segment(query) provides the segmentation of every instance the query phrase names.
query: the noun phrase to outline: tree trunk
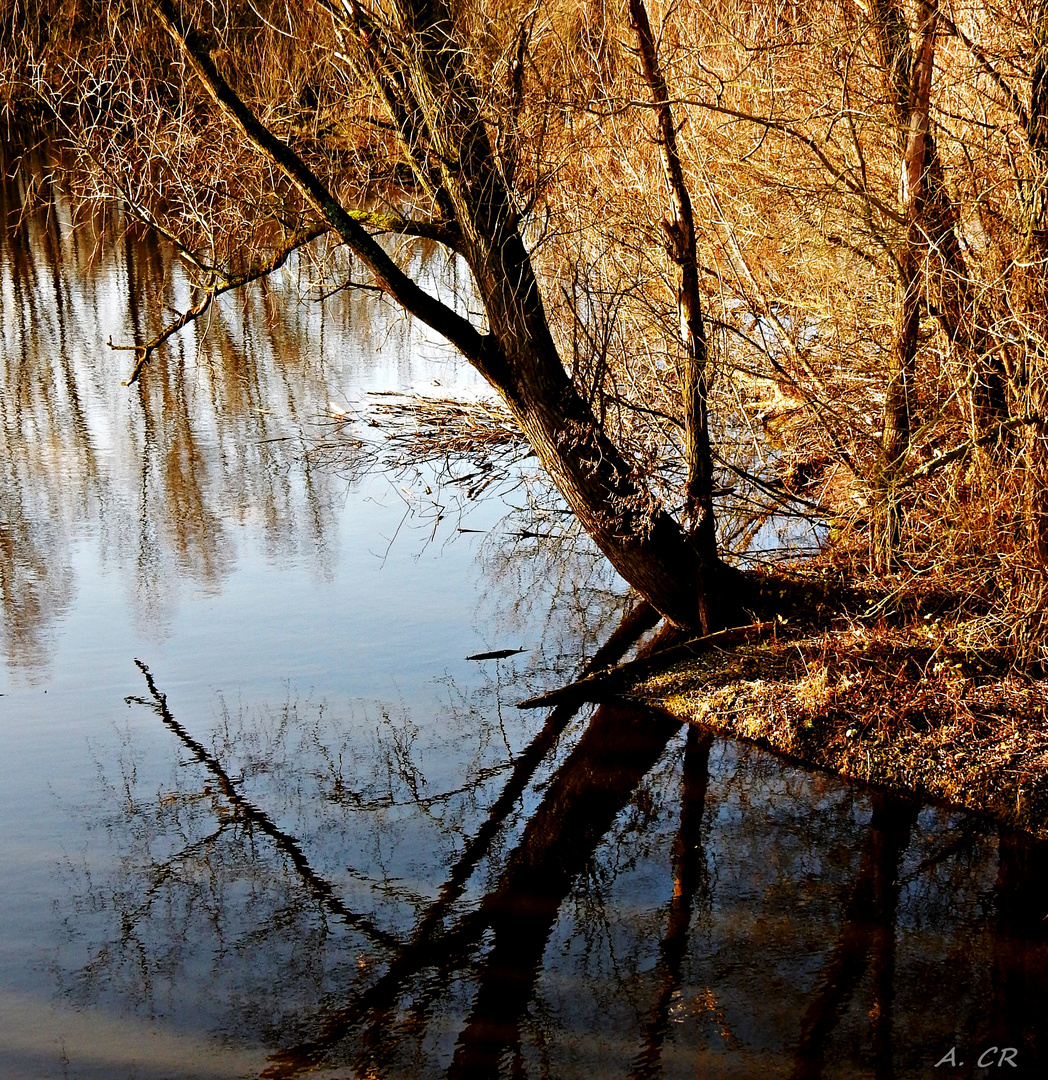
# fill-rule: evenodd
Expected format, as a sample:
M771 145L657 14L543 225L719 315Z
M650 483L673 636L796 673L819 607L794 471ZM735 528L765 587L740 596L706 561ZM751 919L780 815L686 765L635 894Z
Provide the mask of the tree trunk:
M696 543L706 560L716 559L716 539L712 497L713 472L708 413L708 341L703 320L694 216L689 190L685 181L667 85L661 69L656 46L643 0L630 0L630 20L638 45L643 71L656 107L661 158L671 198L672 220L665 225L669 238L668 251L678 270L678 306L683 353L682 387L687 475L685 493L685 519L690 526Z
M1019 584L1022 602L1014 633L1014 644L1020 656L1048 668L1048 652L1044 644L1048 623L1048 420L1048 320L1045 315L1048 310L1048 1L1037 0L1031 19L1033 55L1031 67L1029 122L1027 127L1029 180L1026 192L1026 238L1019 262L1019 300L1027 325L1023 328L1027 341L1023 387L1028 415L1033 418L1026 435L1023 509L1028 547Z
M1029 429L1027 449L1026 510L1031 546L1031 560L1042 576L1042 598L1046 592L1043 580L1048 574L1048 421L1048 364L1045 359L1048 334L1044 316L1048 302L1046 279L1048 272L1048 0L1038 0L1033 19L1033 45L1028 136L1030 173L1026 210L1027 235L1024 261L1027 284L1027 311L1039 317L1041 331L1029 335L1040 347L1032 350L1027 363L1029 412L1036 419Z
M956 207L947 189L944 170L930 125L924 134L924 192L915 238L914 266L920 270L929 308L967 367L968 395L973 427L972 437L1007 419L1007 377L995 342L983 328L985 323L957 234L958 222ZM900 149L905 155L910 140L915 88L914 71L926 41L919 25L916 43L911 48L910 33L897 0L872 0L870 11L876 46L884 72L888 104L897 127ZM917 13L922 25L926 18L923 5Z
M876 558L883 570L892 564L901 533L901 512L897 484L909 450L911 427L911 395L914 389L916 350L920 319L922 279L919 268L926 197L926 168L929 127L929 104L935 45L934 40L937 17L934 1L922 0L919 4L919 44L912 70L912 87L908 96L911 104L900 186L907 224L905 239L899 256L900 276L900 293L883 420L879 534L877 538Z

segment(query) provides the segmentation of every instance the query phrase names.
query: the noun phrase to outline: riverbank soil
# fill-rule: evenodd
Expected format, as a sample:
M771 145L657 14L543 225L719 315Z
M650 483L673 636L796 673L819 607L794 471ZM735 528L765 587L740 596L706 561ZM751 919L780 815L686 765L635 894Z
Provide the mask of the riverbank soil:
M782 601L773 631L754 642L705 651L640 680L629 689L629 696L716 732L749 741L850 778L971 809L1048 838L1048 682L1043 673L1017 670L1006 653L987 646L980 616L951 616L949 598L917 579L896 578L868 591L849 586L834 597L821 559L799 572L766 575L761 592L767 600L778 592Z

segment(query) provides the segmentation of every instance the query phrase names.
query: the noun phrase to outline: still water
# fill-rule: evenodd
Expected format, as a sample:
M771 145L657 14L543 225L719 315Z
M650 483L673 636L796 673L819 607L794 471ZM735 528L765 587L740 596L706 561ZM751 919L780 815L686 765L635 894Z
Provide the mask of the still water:
M114 220L76 219L39 162L4 187L0 249L0 631L4 660L0 690L0 1076L13 1078L454 1077L824 1077L1041 1076L1048 987L1048 860L1044 848L959 813L897 801L619 704L578 714L519 712L513 702L573 677L629 609L622 586L573 527L517 445L499 444L481 458L435 455L413 438L387 392L479 399L485 389L452 354L372 296L344 293L318 304L318 269L306 264L214 311L208 325L182 333L131 388L129 354L109 349L159 325L164 309L185 307L187 283L164 246ZM416 268L440 289L456 271L430 259ZM466 660L477 653L520 649L502 658Z

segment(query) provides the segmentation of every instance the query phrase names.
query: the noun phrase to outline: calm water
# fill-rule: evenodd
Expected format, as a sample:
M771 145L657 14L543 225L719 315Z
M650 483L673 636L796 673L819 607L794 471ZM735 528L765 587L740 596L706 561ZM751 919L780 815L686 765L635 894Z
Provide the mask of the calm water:
M518 451L503 447L493 460L419 460L377 393L392 391L473 398L485 391L455 357L375 299L345 294L318 305L315 268L304 266L222 307L158 356L139 387L121 387L131 360L106 346L158 325L161 305L186 306L186 282L162 245L93 220L77 223L39 166L3 190L7 233L0 248L0 590L3 667L0 703L0 880L0 1075L13 1078L356 1077L887 1077L1041 1075L1048 988L1048 859L1045 849L958 814L892 800L620 705L580 714L518 712L513 702L572 677L622 617L622 591ZM44 197L47 213L22 214L28 179ZM469 654L523 648L505 659L468 661ZM432 288L455 272L426 262Z

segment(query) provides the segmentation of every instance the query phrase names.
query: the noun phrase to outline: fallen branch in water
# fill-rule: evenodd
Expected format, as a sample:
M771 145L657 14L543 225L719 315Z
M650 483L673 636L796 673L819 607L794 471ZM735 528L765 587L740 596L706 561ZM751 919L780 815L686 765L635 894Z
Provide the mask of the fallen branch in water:
M390 472L436 466L441 484L461 486L466 499L474 499L493 483L504 480L511 466L532 452L509 411L496 400L482 399L474 401L377 391L367 395L371 400L360 406L332 412L335 432L309 450L311 459L323 458L337 466L351 465L355 478L373 471ZM380 431L381 438L369 438L368 429Z
M619 693L623 687L650 674L660 668L721 646L753 641L774 629L775 621L764 621L722 630L675 644L652 654L603 671L597 672L569 684L517 703L519 709L528 709L566 702L580 703L586 701L599 702Z

